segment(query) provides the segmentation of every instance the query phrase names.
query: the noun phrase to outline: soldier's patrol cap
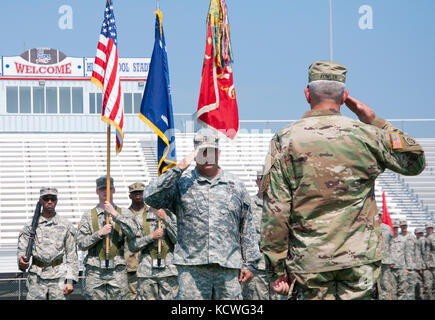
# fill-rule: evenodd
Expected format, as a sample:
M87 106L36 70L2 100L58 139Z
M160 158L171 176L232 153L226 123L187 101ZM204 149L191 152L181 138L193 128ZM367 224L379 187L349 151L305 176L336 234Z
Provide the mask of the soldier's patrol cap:
M399 228L399 222L397 221L393 221L393 228Z
M96 188L98 189L102 188L106 188L107 180L107 176L105 175L96 179ZM114 188L114 180L111 176L110 179L110 188Z
M58 194L58 190L56 188L52 187L42 187L40 190L40 195L41 197L47 195L53 195L57 196Z
M406 220L401 220L400 222L400 226L405 226L406 225L407 227L408 224Z
M431 222L427 222L426 221L425 228L433 228L433 223Z
M213 148L218 149L219 139L218 135L210 130L206 129L202 129L195 133L194 140L194 148L197 149Z
M129 193L136 191L144 191L145 187L145 185L143 183L137 182L132 184L128 187L129 189Z
M322 80L338 81L339 82L345 83L346 79L347 68L343 65L335 62L325 61L316 61L310 65L309 70L309 77L308 81L309 83L313 81Z
M415 233L416 234L420 233L424 233L424 229L422 228L415 228L414 234Z

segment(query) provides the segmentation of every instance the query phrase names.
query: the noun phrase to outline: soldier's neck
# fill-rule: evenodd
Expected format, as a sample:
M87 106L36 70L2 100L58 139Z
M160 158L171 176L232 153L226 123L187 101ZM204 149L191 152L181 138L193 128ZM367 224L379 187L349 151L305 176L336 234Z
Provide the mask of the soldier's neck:
M137 203L133 202L132 201L130 208L136 211L139 211L144 208L145 204L142 202Z
M312 111L321 110L335 109L338 111L340 111L340 105L338 105L335 103L328 101L323 101L325 102L320 102L320 103L315 105L311 105L311 109Z
M57 212L53 211L48 212L43 210L41 213L41 214L44 218L49 219L55 216L57 214L55 213Z

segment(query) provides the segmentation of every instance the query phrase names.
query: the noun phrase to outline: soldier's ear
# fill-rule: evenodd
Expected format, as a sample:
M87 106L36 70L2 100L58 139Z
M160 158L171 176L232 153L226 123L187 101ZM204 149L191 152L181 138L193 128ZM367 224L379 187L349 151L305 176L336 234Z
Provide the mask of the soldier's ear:
M341 101L339 102L341 102L340 105L344 104L344 103L347 99L349 95L349 91L347 89L345 90L344 90Z
M310 92L308 86L304 89L304 91L306 99L309 104L311 103L311 99Z

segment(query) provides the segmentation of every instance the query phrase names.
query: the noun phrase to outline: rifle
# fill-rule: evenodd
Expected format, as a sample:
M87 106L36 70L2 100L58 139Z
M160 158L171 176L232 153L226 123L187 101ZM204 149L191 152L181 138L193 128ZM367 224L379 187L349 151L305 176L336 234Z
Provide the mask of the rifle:
M30 235L25 255L26 257L27 258L23 259L26 263L27 262L29 261L32 254L33 246L36 233L36 229L38 224L39 218L41 214L41 206L42 208L40 201L38 201L33 216L31 228Z

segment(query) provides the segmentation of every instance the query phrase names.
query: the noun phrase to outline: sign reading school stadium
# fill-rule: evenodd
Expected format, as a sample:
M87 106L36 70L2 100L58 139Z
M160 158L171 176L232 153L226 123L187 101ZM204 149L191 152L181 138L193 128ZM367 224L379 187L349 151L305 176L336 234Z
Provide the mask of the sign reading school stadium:
M90 78L92 74L94 58L68 57L60 51L52 48L34 48L24 52L20 56L4 57L2 58L0 70L0 76L7 77L25 77L49 78L53 77ZM145 80L148 74L150 58L119 58L119 69L121 79L140 79Z

